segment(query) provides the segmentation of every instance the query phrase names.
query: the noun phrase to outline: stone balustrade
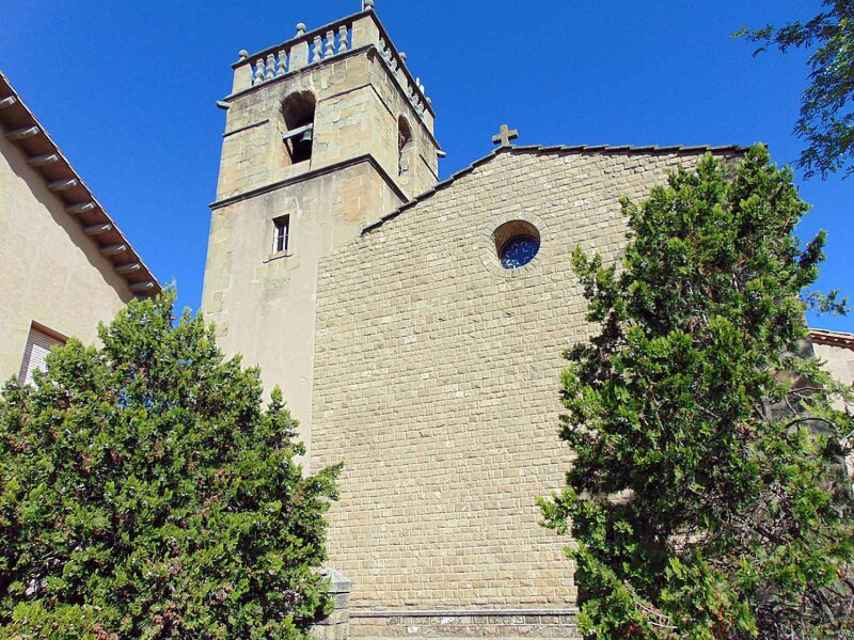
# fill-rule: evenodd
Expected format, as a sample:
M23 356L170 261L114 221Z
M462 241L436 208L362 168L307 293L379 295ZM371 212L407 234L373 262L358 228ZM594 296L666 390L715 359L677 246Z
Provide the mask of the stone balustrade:
M329 60L351 51L373 45L418 114L424 119L426 111L432 112L432 103L426 95L424 85L419 78L414 78L407 68L406 54L397 51L373 10L373 3L366 3L364 11L308 32L303 22L298 24L295 37L283 43L251 55L245 49L240 52L238 61L233 66L235 75L232 93L237 93L273 80L300 69Z
M297 27L297 37L285 43L277 50L269 50L254 57L250 64L252 87L308 65L315 64L351 50L352 46L352 23L342 22L305 34L305 27L300 23Z
M425 87L419 78L413 79L406 69L406 54L397 52L393 46L380 34L377 47L381 57L397 79L417 113L422 116L430 103L430 99L426 97Z

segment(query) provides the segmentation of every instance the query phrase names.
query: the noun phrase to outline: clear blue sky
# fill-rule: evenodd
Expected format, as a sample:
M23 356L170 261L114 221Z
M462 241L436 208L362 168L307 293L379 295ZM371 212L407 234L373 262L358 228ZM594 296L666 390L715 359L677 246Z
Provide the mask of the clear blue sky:
M424 81L437 113L437 136L448 153L440 168L445 176L491 150L490 136L504 120L521 131L520 144L718 144L767 142L779 164L796 160L802 144L791 135L807 73L803 52L751 58L752 45L729 37L738 27L814 16L819 0L654 0L650 2L545 0L523 3L512 0L376 0L377 11L399 48L408 53L410 69ZM0 66L162 281L176 281L181 305L199 308L209 220L207 204L213 200L224 114L213 104L230 91L232 63L241 47L253 52L291 37L299 20L311 28L360 9L360 0L312 0L304 2L209 0L204 2L73 0L17 0L4 3L4 28L0 46ZM798 232L805 239L823 227L830 235L820 287L854 293L854 234L851 209L854 179L801 182L802 196L815 207ZM812 325L854 331L854 318L810 317Z

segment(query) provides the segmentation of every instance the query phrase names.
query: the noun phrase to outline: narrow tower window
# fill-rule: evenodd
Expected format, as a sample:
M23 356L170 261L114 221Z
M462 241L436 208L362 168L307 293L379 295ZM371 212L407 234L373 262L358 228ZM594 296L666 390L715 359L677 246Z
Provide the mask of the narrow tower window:
M398 147L399 169L399 175L403 176L408 174L410 170L410 160L409 158L412 146L412 135L410 126L407 120L404 116L400 116L398 122Z
M273 220L274 228L273 253L282 253L288 251L289 233L289 216L285 215L277 218Z
M283 134L283 140L287 148L292 164L311 159L314 134L315 99L311 92L304 91L290 94L282 103L282 113L287 131Z

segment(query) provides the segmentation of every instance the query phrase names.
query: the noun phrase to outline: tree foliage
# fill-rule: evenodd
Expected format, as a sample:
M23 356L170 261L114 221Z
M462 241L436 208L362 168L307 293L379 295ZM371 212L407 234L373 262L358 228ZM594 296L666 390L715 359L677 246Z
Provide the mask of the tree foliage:
M707 155L694 171L679 171L640 204L622 201L630 232L627 250L620 269L576 250L572 260L589 305L589 319L601 328L597 336L567 353L570 363L563 375L564 414L561 435L577 455L562 494L541 501L547 526L572 534L574 541L566 553L577 562L577 579L582 593L581 626L597 639L742 639L839 638L854 633L851 562L854 555L849 487L839 463L848 451L845 438L854 428L852 416L831 404L838 394L849 394L830 381L816 360L799 356L806 333L800 291L815 280L822 255L823 233L802 249L792 231L807 209L791 183L791 172L773 167L763 146L753 147L736 167Z
M795 127L795 134L807 141L808 146L802 153L798 163L808 178L818 173L824 178L830 173L842 170L846 177L854 173L854 0L823 0L825 10L805 23L795 21L778 28L771 26L756 30L742 29L736 35L762 44L756 54L775 46L783 53L791 48L816 48L809 60L811 85L803 92L800 116Z
M131 302L109 326L100 326L101 348L85 347L74 340L49 355L47 373L36 373L36 388L7 383L0 400L0 638L57 640L301 638L308 624L327 607L324 578L316 571L325 555L325 513L335 493L336 466L305 477L296 457L305 452L296 435L296 425L277 391L264 409L258 371L242 369L238 358L226 360L215 344L213 330L187 314L173 327L171 294L153 300Z

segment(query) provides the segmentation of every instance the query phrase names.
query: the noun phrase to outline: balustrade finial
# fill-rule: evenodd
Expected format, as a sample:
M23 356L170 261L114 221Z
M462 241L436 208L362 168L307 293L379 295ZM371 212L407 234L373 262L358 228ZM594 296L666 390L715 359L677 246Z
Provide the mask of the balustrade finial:
M296 36L294 37L299 37L305 34L306 28L306 27L305 23L301 22L296 25L296 31L297 29Z
M374 0L363 0L363 11L371 10L375 9L374 8L375 3Z
M407 59L407 54L404 52L399 52L399 56L402 62L406 63Z
M246 60L249 56L249 52L245 49L242 49L238 52L239 60L242 61Z

